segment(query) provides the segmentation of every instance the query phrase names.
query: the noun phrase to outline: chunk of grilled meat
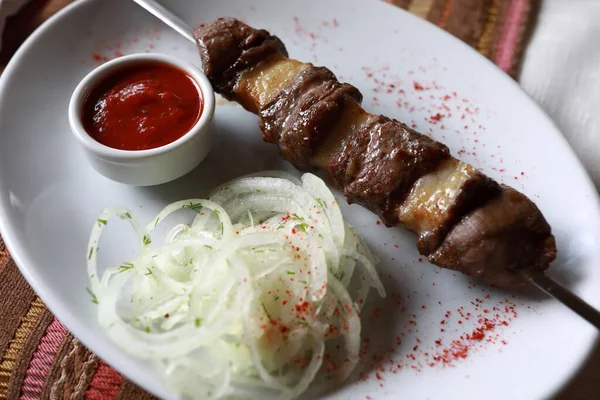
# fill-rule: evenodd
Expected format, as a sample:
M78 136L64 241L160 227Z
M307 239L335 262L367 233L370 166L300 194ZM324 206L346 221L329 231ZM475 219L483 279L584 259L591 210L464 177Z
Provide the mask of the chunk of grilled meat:
M527 283L530 273L545 270L556 256L555 242L550 227L534 203L514 189L500 185L471 166L452 157L447 147L393 119L370 114L361 107L362 95L353 85L338 82L331 70L288 58L287 50L280 39L264 30L257 30L233 18L222 18L197 28L195 34L205 72L217 92L259 116L264 140L278 145L282 156L300 170L306 170L319 167L327 170L338 188L343 191L348 201L363 205L380 216L387 226L402 226L418 235L418 249L432 263L477 277L490 284L498 286L516 286Z

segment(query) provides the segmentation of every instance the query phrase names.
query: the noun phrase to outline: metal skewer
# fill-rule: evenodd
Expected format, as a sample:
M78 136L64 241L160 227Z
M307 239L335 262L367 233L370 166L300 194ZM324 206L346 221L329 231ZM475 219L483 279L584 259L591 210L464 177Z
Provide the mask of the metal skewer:
M584 319L600 330L600 312L569 290L541 272L530 277L531 283L535 286L560 302ZM193 29L179 18L154 0L132 0L190 41L196 43L193 33Z
M575 294L551 278L541 272L531 277L531 283L538 288L562 303L574 312L600 330L600 312Z
M182 20L156 1L152 0L132 0L170 27L179 33L191 42L196 43L193 33L193 29Z

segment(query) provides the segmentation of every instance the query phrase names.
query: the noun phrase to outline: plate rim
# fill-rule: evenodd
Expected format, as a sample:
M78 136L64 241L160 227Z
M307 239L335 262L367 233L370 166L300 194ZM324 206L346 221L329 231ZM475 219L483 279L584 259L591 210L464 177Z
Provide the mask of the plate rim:
M486 64L503 86L510 85L519 92L538 117L544 119L555 131L547 133L553 135L555 140L561 141L564 151L570 154L582 173L583 183L595 196L589 200L595 202L596 208L600 211L600 195L583 163L555 122L529 94L522 89L517 80L512 78L489 59L458 38L434 24L392 4L379 0L351 0L360 6L379 4L379 5L403 14L417 23L436 31L462 48ZM28 258L25 246L11 233L15 230L9 222L10 208L0 196L0 231L7 250L21 273L36 294L51 312L67 329L74 337L85 336L86 327L79 322L78 318L71 314L53 299L57 296L45 284L27 265L23 260ZM50 17L31 33L12 56L0 77L0 109L2 105L2 99L11 76L18 66L23 55L27 53L32 45L50 29L68 15L80 8L86 7L99 0L81 0L69 4ZM95 345L87 340L80 341L93 352L114 368L141 388L159 397L173 395L159 386L151 386L140 374L125 367L125 361L118 357L114 357L109 353L122 353L117 347L92 349ZM562 371L562 379L553 385L548 385L547 396L554 396L560 393L586 365L588 360L592 357L594 348L600 341L600 332L591 331L586 351L576 356L577 362ZM0 193L4 192L4 183L0 178ZM55 310L60 310L60 319Z

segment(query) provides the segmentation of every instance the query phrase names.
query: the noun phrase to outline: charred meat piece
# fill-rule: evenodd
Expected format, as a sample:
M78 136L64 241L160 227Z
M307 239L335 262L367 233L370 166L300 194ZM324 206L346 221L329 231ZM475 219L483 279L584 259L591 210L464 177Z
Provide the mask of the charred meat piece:
M452 157L447 147L415 131L398 121L370 114L361 107L362 95L351 85L340 83L330 70L288 58L286 49L281 40L263 30L257 30L232 18L221 18L213 22L201 25L195 32L205 73L217 91L227 98L238 101L243 107L259 116L264 140L278 145L282 156L299 169L322 168L328 170L337 187L344 192L348 201L362 204L380 216L388 226L404 227L417 235L419 252L427 256L432 263L477 277L495 286L517 286L527 283L531 274L545 270L556 256L555 242L550 227L534 203L522 194L509 187L500 185L471 166Z
M349 202L355 202L363 205L381 216L388 227L398 224L398 215L394 213L396 204L403 201L410 189L419 178L437 168L439 164L450 157L449 151L446 146L416 132L399 122L383 116L378 116L351 137L330 162L329 171L338 187L343 190Z
M311 167L311 158L320 141L329 131L338 118L346 103L350 101L362 102L362 95L356 88L348 84L339 83L333 73L326 68L310 66L299 73L293 83L284 88L274 99L259 112L261 129L265 141L279 145L282 156L297 168L306 170Z
M283 43L276 36L270 35L266 30L257 30L230 18L223 18L209 24L199 26L195 32L199 47L204 72L217 92L229 100L233 99L234 89L239 73L257 64L272 54L282 54L287 56L287 52Z
M453 269L480 278L490 284L501 286L510 286L517 285L527 279L528 271L543 271L556 256L555 242L550 227L535 204L522 194L507 186L503 186L502 194L473 211L451 230L442 244L429 258L431 262L442 267Z
M398 225L419 234L417 244L420 253L427 256L436 250L441 244L447 234L463 216L499 195L502 189L496 182L481 173L471 166L452 158L445 161L435 172L425 175L417 181L404 201L400 203L394 211L398 218Z

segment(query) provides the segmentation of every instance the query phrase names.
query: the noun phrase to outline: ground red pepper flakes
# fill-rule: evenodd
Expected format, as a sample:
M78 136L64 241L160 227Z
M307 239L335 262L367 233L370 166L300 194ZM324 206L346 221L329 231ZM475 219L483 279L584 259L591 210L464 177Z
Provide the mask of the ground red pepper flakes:
M91 55L92 60L96 63L104 63L116 58L124 56L127 53L149 52L156 47L151 41L160 40L160 34L163 28L160 24L156 24L153 28L143 30L139 27L134 27L133 32L135 36L124 37L121 33L107 38L106 32L99 32L98 37L92 44L94 50ZM87 35L93 38L95 36L95 32L88 30ZM194 46L189 46L191 51L197 51ZM146 49L144 50L140 49L140 46ZM173 50L178 49L175 46Z
M490 113L484 114L470 99L458 95L455 91L451 91L421 73L440 67L435 60L429 66L422 66L405 72L406 76L391 72L395 70L388 65L379 67L367 66L362 68L368 81L372 85L371 90L382 95L370 104L376 107L391 110L395 108L402 111L402 115L396 117L404 121L407 125L420 132L437 140L447 142L446 133L454 132L458 138L460 148L452 150L466 161L478 168L487 165L494 171L498 171L497 163L502 164L501 154L499 150L501 146L490 143L483 143L477 138L487 130L481 118L490 117ZM513 179L509 176L500 176L498 180ZM421 116L425 122L417 123ZM393 117L393 112L383 112Z
M444 116L444 115L438 113L434 115L431 115L429 118L431 122L435 124L436 123L440 121Z
M385 380L385 373L399 374L406 370L419 372L426 368L446 368L453 367L474 353L489 350L489 346L507 346L506 329L518 315L516 298L498 300L485 293L483 298L474 298L456 309L456 314L451 310L439 310L441 318L436 321L444 321L441 337L428 337L425 330L425 337L421 334L415 335L419 330L418 325L423 322L424 316L417 313L411 314L403 326L393 337L394 348L377 336L377 328L383 332L389 329L389 319L372 318L369 323L364 325L365 331L359 356L359 366L364 376L368 376L370 370L374 378L378 375ZM421 304L414 304L410 294L402 294L390 292L387 305L376 305L376 316L386 315L401 303L400 313L404 312L408 304L413 311L422 310ZM372 316L368 303L362 314ZM485 292L488 288L481 288L471 282L469 285ZM435 312L435 306L427 306L428 314ZM408 345L405 344L405 338L416 341ZM443 302L437 302L441 309ZM495 315L488 311L494 310ZM364 377L361 381L368 380Z

